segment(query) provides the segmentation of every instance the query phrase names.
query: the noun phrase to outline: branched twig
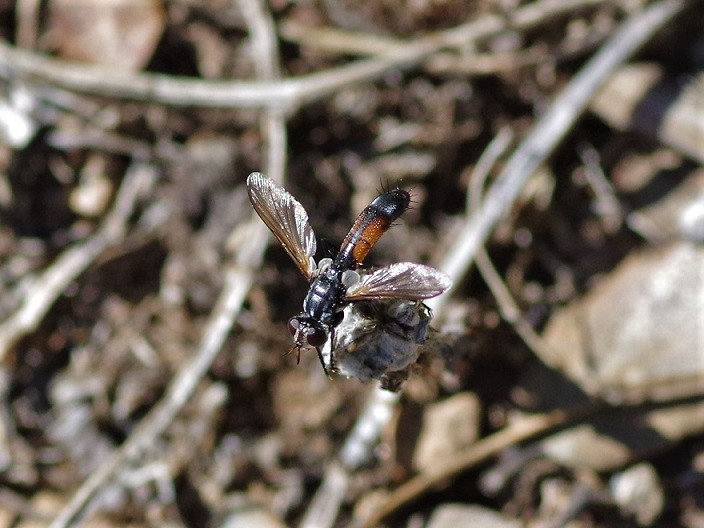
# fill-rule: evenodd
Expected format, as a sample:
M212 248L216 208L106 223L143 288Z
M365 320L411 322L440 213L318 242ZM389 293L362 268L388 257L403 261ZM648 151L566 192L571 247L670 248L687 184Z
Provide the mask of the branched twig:
M295 20L284 21L279 28L282 38L304 47L318 51L348 55L365 56L384 55L395 49L400 49L408 45L406 41L392 37L331 27L312 26ZM460 63L462 72L468 74L486 74L540 61L544 50L523 50L506 53L500 52L483 53L474 51L465 46L460 55L450 50L446 53L437 53L424 64L429 72L440 72L449 70L456 73ZM537 2L525 6L515 14L509 29L518 30L523 29L528 25L547 24L551 19L564 15L566 9L573 13L581 9L593 8L605 2L576 0L569 2ZM578 49L592 48L608 35L590 30L590 34L577 45ZM572 45L556 55L572 55L576 50Z
M325 71L281 80L243 81L204 81L152 74L133 74L96 67L54 60L0 42L0 76L8 78L30 77L83 93L132 99L179 106L223 107L235 108L250 107L278 108L283 111L289 111L304 103L326 97L346 86L379 78L386 71L392 68L411 68L440 50L464 47L508 30L525 30L576 10L613 2L613 0L540 0L521 8L506 17L492 14L483 16L460 26L403 42L400 46L388 47L377 56Z
M254 279L254 271L260 266L268 239L266 226L253 214L251 220L241 227L241 236L235 237L242 242L232 263L225 270L223 290L214 308L193 360L182 368L172 382L163 398L142 421L122 446L105 461L83 484L52 524L52 528L64 528L74 525L103 486L126 464L136 459L172 422L175 416L190 399L197 385L208 370L221 348L239 312ZM261 3L241 1L246 20L250 25L251 38L255 39L254 47L257 63L268 63L257 71L264 77L271 78L277 74L278 49L272 44L275 40L271 22ZM267 140L268 152L266 170L277 181L283 180L283 168L285 164L286 140L285 122L280 114L272 112L263 125L263 135ZM262 62L262 54L267 58Z
M370 459L381 432L389 422L393 414L394 409L400 398L400 394L384 390L377 386L373 390L365 407L343 446L338 460L327 466L322 482L311 502L300 524L300 528L328 528L333 526L343 502L348 486L350 473L356 470Z
M494 266L483 244L478 250L476 256L477 267L497 302L502 317L513 326L516 332L533 351L539 351L544 345L542 340L527 320L523 317L519 308L506 285ZM483 190L486 179L499 157L503 155L514 135L506 128L501 130L485 150L477 162L474 169L467 198L467 210L468 214L480 207L483 196Z
M36 329L58 297L65 291L66 287L90 266L100 254L110 247L117 245L123 240L127 230L127 223L137 201L142 197L149 193L156 181L156 169L152 166L136 162L128 171L118 193L113 208L104 221L103 225L91 236L86 240L78 243L68 249L35 280L24 295L24 301L18 309L0 325L0 361L20 339Z

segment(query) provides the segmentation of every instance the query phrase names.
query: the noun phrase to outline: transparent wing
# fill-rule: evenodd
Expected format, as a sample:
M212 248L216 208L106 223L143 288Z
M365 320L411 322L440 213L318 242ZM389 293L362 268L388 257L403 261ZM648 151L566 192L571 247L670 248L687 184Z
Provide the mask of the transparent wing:
M395 299L418 300L430 298L441 294L451 286L452 281L447 275L431 267L419 264L404 262L380 268L367 275L363 275L359 282L349 287L344 300L351 301L391 298Z
M299 202L290 194L267 177L260 173L254 172L247 179L247 187L250 200L256 212L272 232L309 281L314 277L316 267L313 258L316 251L316 242L314 233L309 223L307 213Z

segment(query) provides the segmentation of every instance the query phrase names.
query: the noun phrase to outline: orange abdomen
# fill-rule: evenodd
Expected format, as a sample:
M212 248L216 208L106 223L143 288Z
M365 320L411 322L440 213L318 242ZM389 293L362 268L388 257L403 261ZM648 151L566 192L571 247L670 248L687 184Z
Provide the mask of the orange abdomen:
M410 203L410 195L407 191L400 189L394 189L381 195L361 212L342 243L334 264L337 269L356 269L364 260L372 248L393 223L408 207Z

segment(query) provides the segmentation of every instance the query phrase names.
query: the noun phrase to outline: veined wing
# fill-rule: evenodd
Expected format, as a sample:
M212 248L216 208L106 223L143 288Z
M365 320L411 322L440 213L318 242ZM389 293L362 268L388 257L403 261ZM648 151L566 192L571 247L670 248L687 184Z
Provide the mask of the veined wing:
M316 251L316 242L314 233L309 223L307 214L302 205L289 193L263 174L255 172L249 175L247 179L247 187L250 200L256 212L276 237L286 251L309 281L313 279L316 267L313 258Z
M395 299L416 300L427 299L441 294L451 286L452 281L447 275L431 267L414 263L402 262L380 268L367 275L362 276L359 282L350 286L347 290L344 300L351 301L391 298Z

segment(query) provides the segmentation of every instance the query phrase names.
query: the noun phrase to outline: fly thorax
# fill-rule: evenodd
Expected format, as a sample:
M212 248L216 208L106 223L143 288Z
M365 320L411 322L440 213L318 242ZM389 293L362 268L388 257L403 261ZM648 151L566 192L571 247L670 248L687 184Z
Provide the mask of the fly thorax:
M312 317L328 324L331 317L337 310L344 290L339 276L339 272L329 269L326 273L319 275L312 283L303 304L303 310Z

